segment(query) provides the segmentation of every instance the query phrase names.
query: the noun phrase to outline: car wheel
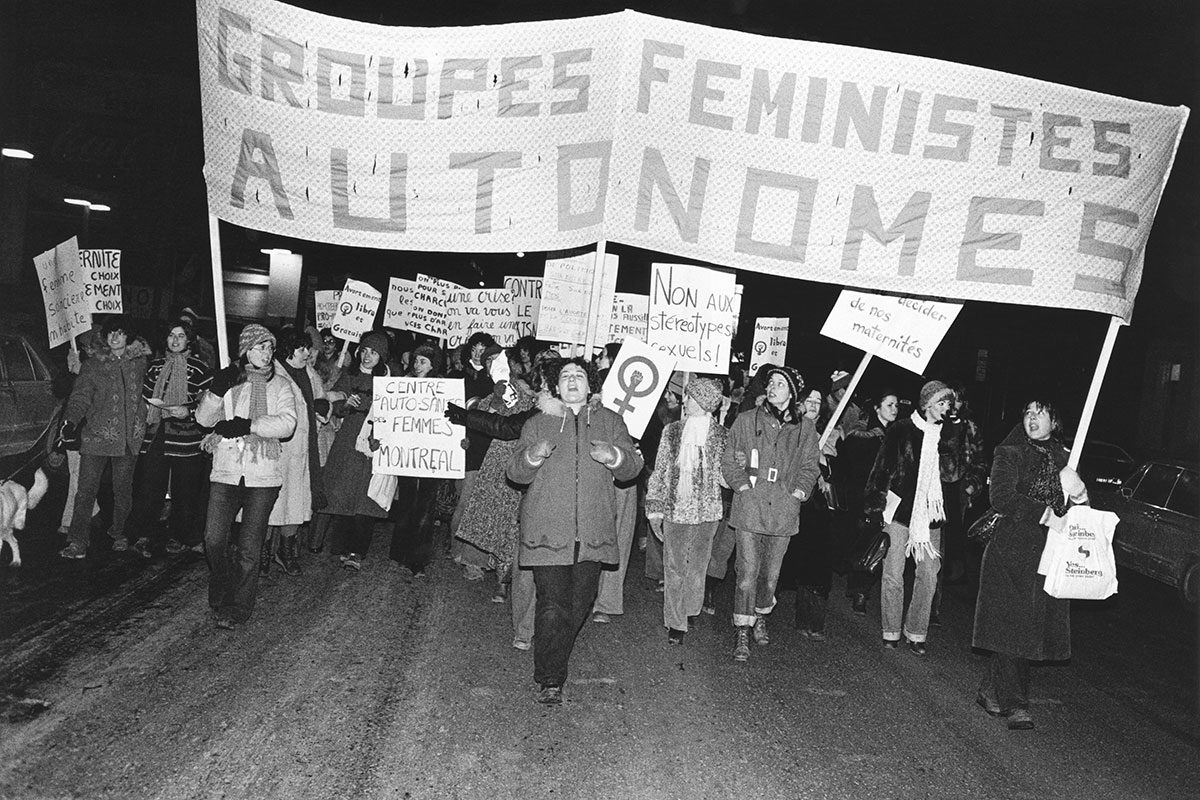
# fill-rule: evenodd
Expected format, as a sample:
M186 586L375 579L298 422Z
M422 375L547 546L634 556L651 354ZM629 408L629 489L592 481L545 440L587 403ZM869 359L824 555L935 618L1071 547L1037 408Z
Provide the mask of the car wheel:
M1184 569L1179 585L1179 589L1182 600L1190 606L1195 606L1200 600L1200 561L1193 561Z

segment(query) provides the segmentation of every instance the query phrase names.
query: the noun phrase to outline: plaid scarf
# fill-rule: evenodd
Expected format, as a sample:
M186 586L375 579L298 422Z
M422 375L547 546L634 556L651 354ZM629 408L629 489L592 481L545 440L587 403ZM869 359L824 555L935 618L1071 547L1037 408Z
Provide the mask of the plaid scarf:
M244 369L251 391L248 416L251 422L268 414L267 389L268 382L272 379L274 371L271 365L259 369L248 364ZM250 453L252 462L260 456L269 459L279 459L282 452L282 445L278 439L267 439L251 433L244 438L246 451Z

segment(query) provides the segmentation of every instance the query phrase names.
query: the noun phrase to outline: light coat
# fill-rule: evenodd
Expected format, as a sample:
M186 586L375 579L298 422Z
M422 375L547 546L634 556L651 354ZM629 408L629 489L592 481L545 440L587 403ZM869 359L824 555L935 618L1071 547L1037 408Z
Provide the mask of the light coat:
M233 439L220 439L212 453L213 462L210 478L212 482L237 486L244 478L246 487L267 487L283 485L283 467L281 458L253 457L240 437ZM285 439L294 433L297 423L296 389L294 382L280 369L266 385L267 413L251 421L251 433L266 439ZM224 399L207 390L202 397L195 416L201 426L210 428L226 418ZM249 418L251 386L249 381L244 381L230 389L234 417Z
M273 526L302 524L312 519L313 502L309 452L310 442L309 438L310 416L302 390L283 368L277 365L277 373L286 376L292 388L297 420L294 435L282 442L282 454L280 460L283 477L281 489L271 513L268 524ZM310 367L305 367L313 389L314 400L325 398L325 390L315 371Z

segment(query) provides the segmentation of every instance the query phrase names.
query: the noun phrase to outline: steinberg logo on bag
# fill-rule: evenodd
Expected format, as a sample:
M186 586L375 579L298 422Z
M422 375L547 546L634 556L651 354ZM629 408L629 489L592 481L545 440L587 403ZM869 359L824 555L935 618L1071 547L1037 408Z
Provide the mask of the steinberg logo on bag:
M1065 574L1071 577L1087 578L1094 577L1104 577L1103 570L1090 569L1084 565L1079 564L1068 560L1065 563Z

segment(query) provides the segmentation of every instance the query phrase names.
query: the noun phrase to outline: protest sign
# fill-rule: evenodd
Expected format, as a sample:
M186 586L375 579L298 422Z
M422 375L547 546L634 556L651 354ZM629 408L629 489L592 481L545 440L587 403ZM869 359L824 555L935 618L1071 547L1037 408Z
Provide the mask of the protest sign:
M755 331L749 365L749 375L753 376L763 364L784 365L786 356L790 319L776 317L768 318L758 317L755 323Z
M594 253L589 252L566 258L546 259L537 327L537 338L547 341L585 343L589 315L595 257ZM615 254L605 254L599 308L606 309L611 307L617 277L619 260Z
M407 326L410 331L427 335L442 339L446 337L446 309L451 291L463 288L454 283L423 274L418 274L411 304L408 309Z
M602 239L746 270L888 292L1085 309L1129 318L1141 278L1145 246L1189 111L916 56L731 31L631 12L565 20L449 28L397 28L343 20L267 0L199 0L196 7L208 209L221 220L286 236L355 246L466 252L552 251L584 246Z
M449 423L444 414L448 402L465 407L463 379L431 378L375 377L371 413L374 437L382 444L373 457L373 473L431 478L463 478L465 474L465 427Z
M337 303L341 292L337 290L322 290L314 292L314 306L316 326L319 332L331 327L333 320L337 313Z
M383 326L399 330L407 330L408 320L408 315L416 294L416 281L391 276L389 280L389 290L385 306Z
M79 249L79 258L85 290L92 313L123 313L121 278L121 250L111 249Z
M877 295L851 290L843 290L821 331L823 335L877 356L917 374L923 373L938 346L961 309L962 304L903 297Z
M382 297L381 293L369 284L349 278L340 294L337 305L337 312L331 324L331 329L334 336L350 342L358 342L362 336L373 328L376 314Z
M91 304L79 260L79 253L76 237L72 238L36 256L34 261L44 301L49 341L49 347L54 348L91 329Z
M676 366L676 358L629 335L624 341L602 387L602 405L622 416L633 438L641 437L663 391L666 387Z
M477 331L490 334L499 345L507 347L515 343L517 337L512 294L507 289L456 289L450 292L446 309L447 346L456 347L466 342L469 337Z
M693 265L653 264L648 316L648 343L671 353L677 360L676 370L727 375L729 367L731 339L736 330L736 283L734 274Z
M542 290L542 277L505 276L504 281L504 288L512 292L514 299L514 309L515 329L518 337L529 336L536 336L539 309Z
M596 343L601 345L613 342L623 342L628 336L644 341L647 337L647 325L649 296L635 293L616 292L613 299L611 319L606 333L599 338Z

